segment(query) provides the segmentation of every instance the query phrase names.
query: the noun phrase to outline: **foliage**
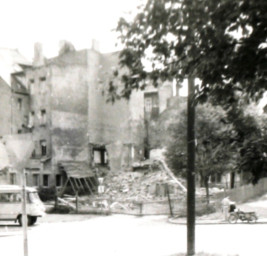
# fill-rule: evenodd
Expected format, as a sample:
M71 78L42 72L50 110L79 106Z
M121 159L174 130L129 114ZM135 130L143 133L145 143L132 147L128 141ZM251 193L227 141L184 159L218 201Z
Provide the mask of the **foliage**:
M48 188L47 188L42 187L38 189L38 193L41 200L45 202L50 200L54 200L55 198L56 191L54 187Z
M210 176L217 173L220 174L233 170L235 166L234 161L233 161L237 155L235 145L233 142L235 135L232 124L225 123L226 113L221 107L212 107L211 104L197 105L196 126L196 172L200 175L202 183L208 190L208 180ZM185 171L187 155L186 124L186 110L181 112L181 116L177 122L170 126L170 132L172 133L173 139L167 149L166 156L169 166L175 170L176 174L184 176L186 175Z
M155 85L164 80L176 80L181 82L184 78L192 76L200 79L196 91L196 100L206 103L207 99L215 105L221 104L227 112L226 123L233 125L235 133L230 135L231 143L235 143L239 153L237 161L243 170L252 173L251 181L255 183L266 172L265 155L266 149L264 141L265 136L254 119L244 113L244 107L251 99L258 100L266 90L267 80L267 0L200 0L196 1L186 0L149 0L140 8L138 13L132 21L121 18L117 27L119 37L124 48L120 53L120 63L121 69L114 72L115 81L120 79L124 87L118 92L115 84L111 82L109 90L113 100L118 99L118 95L124 97L129 98L133 89L144 89L149 80ZM199 139L201 145L198 150L210 147L216 151L208 142L205 146ZM198 155L197 162L204 162L205 156L202 160Z
M120 64L130 71L121 76L124 85L123 96L129 97L133 89L142 88L146 85L144 79L151 79L156 86L158 80L174 79L182 80L188 76L193 75L201 80L200 89L198 93L198 98L204 100L210 95L215 96L218 103L230 104L236 100L236 93L241 91L258 99L266 89L266 71L267 47L266 43L267 33L266 24L267 2L263 0L200 0L196 1L186 0L148 0L132 22L121 18L118 24L117 30L124 48L120 54ZM114 75L120 75L117 70ZM147 68L148 60L151 65Z

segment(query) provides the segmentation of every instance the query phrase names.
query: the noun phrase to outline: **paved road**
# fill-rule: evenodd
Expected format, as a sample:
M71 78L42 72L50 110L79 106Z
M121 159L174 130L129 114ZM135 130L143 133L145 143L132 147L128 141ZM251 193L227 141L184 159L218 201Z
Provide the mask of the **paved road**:
M71 256L75 255L88 256L149 256L169 256L186 251L186 226L168 223L166 217L160 216L140 217L116 215L108 216L87 216L64 216L50 217L30 229L28 234L29 244L29 256L54 256L58 255ZM221 225L196 225L196 250L199 252L220 253L221 255L258 256L263 256L267 255L266 231L267 224L245 224ZM23 256L23 242L20 228L8 226L9 231L17 232L17 235L11 236L2 236L6 229L3 225L0 228L0 248L1 256Z

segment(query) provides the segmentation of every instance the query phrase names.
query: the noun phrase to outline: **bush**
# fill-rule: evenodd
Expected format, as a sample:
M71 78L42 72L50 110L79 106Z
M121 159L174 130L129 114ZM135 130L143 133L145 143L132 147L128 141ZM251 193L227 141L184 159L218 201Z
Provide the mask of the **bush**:
M45 202L50 200L54 200L55 198L56 191L55 188L39 188L38 191L39 196L41 200Z
M216 210L215 205L210 204L208 205L203 205L205 206L198 208L200 209L196 209L196 216L201 216L209 214L216 212Z
M59 205L56 207L51 208L48 213L53 213L62 214L66 214L70 213L70 209L66 206L62 205Z

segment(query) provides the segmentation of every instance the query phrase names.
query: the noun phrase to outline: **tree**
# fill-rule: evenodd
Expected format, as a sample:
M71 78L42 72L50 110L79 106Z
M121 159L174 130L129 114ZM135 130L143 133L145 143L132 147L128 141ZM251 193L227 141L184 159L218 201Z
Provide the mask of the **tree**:
M205 186L206 190L207 203L209 203L209 179L212 175L221 174L231 171L236 167L235 159L237 154L236 146L233 143L235 137L235 133L233 129L233 125L229 123L225 123L225 119L227 118L226 113L221 107L212 107L210 103L202 105L198 105L196 111L196 139L197 143L196 150L196 171L200 176L200 183ZM187 155L186 147L187 149L186 132L186 109L184 108L179 119L169 127L173 139L167 148L166 158L169 164L175 172L176 175L186 176L185 172Z
M214 97L214 102L222 104L227 108L239 100L240 93L246 96L248 101L251 98L257 99L261 97L266 87L266 71L267 47L266 43L267 33L266 24L267 0L195 0L148 0L146 4L140 8L139 12L133 21L120 20L117 29L124 48L120 54L120 66L127 68L127 72L122 74L116 70L113 75L121 77L124 88L119 91L115 84L111 81L109 91L115 100L118 93L124 97L129 98L133 89L144 89L147 80L153 81L156 87L160 80L172 79L182 80L186 77L190 78L197 77L200 81L196 98L200 101L206 101L208 97ZM194 128L189 126L190 137L194 136ZM189 119L193 125L194 112L192 108L192 114ZM190 248L188 255L194 255L194 248ZM192 150L192 143L190 139L188 145ZM190 167L193 161L188 160ZM189 173L194 174L193 168ZM193 106L190 102L189 109ZM189 98L191 100L192 92Z
M256 133L247 127L242 127L236 120L246 119L243 113L244 104L249 103L251 99L258 100L266 89L267 79L267 21L266 17L267 9L267 1L263 0L254 1L250 0L200 0L196 1L184 0L148 0L146 4L140 8L139 12L133 21L127 21L121 17L117 29L124 48L120 54L120 65L127 68L127 72L114 71L115 76L121 77L124 88L118 93L124 97L129 98L133 89L143 89L150 79L156 87L160 80L174 79L181 81L186 77L192 76L200 78L197 89L196 100L204 103L208 98L216 105L222 105L227 111L229 116L228 120L241 128L238 130L239 142L244 141L247 135ZM117 88L115 84L111 82L110 87L114 98L119 96L114 92ZM258 179L261 175L255 175L254 184ZM248 121L242 120L243 125ZM246 134L241 130L245 128Z

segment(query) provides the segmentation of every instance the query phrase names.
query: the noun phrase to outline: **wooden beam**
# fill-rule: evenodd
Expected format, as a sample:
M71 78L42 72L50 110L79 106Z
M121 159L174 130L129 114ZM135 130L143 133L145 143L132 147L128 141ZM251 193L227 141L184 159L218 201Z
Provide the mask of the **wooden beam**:
M61 190L58 194L59 197L61 197L64 193L67 186L67 184L69 180L69 179L68 177L64 185Z
M74 192L75 193L76 193L75 186L74 186L72 181L70 177L69 181L70 179L71 186Z
M80 178L78 179L77 180L81 187L84 192L85 190L85 189L82 183Z
M93 193L92 189L91 189L89 184L86 179L87 178L83 178L85 182L85 183L89 190L92 195Z

